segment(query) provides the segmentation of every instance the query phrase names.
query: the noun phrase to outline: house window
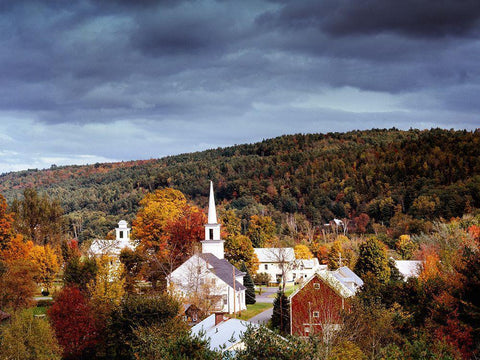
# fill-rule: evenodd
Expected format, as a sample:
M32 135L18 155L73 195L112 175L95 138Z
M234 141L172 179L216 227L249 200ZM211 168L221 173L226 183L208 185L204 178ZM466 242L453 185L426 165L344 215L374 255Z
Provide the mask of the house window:
M268 271L268 264L266 264L264 266L266 271L267 269Z
M203 278L201 279L199 279L199 283L200 285L204 285L205 282Z
M319 311L313 311L313 317L315 318L319 318Z
M320 290L318 289L320 289L320 284L318 283L314 283L314 289Z
M214 278L211 279L211 284L215 286L216 284L216 279Z
M310 331L310 327L309 326L305 326L304 331L306 335L308 335Z
M226 305L227 305L228 301L227 295L225 295L227 294L223 295L223 304Z

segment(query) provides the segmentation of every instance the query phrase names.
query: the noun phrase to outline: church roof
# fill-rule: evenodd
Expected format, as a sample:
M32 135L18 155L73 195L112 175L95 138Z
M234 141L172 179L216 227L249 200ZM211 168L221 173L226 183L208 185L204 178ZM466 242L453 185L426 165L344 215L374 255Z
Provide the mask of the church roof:
M233 272L235 269L235 277L246 275L234 267L231 263L224 259L220 259L214 255L210 253L204 253L198 255L212 267L210 270L223 281L233 288L234 284L233 277ZM239 291L247 289L246 287L239 282L235 280L235 289Z

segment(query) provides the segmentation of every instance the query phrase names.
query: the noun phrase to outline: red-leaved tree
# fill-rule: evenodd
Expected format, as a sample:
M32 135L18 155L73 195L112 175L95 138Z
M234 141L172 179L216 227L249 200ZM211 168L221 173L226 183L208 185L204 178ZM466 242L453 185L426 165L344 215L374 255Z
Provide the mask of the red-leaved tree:
M59 294L51 308L49 309L48 314L52 323L59 343L64 349L64 358L69 359L75 359L80 357L93 348L98 341L98 333L92 309L87 300L78 288L74 286L70 286L63 289Z

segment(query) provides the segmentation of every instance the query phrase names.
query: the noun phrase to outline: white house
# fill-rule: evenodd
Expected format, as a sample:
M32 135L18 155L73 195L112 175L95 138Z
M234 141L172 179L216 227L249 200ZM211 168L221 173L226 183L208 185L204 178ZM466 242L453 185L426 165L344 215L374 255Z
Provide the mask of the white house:
M212 314L201 322L192 327L191 331L192 335L198 335L203 334L203 338L209 340L209 346L211 350L218 351L228 351L233 352L236 350L245 348L241 338L243 334L249 326L258 327L258 325L245 321L229 318L217 313L218 314Z
M224 242L220 236L220 225L217 221L216 211L213 190L213 185L211 181L210 186L210 192L208 216L208 222L205 226L205 240L202 241L202 252L191 257L168 276L167 281L169 287L173 287L173 290L181 294L187 298L193 293L202 295L212 301L212 311L218 311L230 313L246 310L245 293L246 288L243 284L243 277L245 274L237 269L224 258Z
M130 239L131 230L125 220L120 220L118 226L115 230L116 230L116 237L114 240L100 239L94 239L88 251L89 254L93 256L100 256L104 255L118 258L122 249L127 248L134 250L136 247L136 241Z
M256 273L267 273L270 277L270 281L273 282L280 283L282 279L282 274L285 274L285 279L286 283L299 282L310 277L318 271L326 269L327 265L320 265L317 258L309 259L296 259L294 249L292 248L255 248L254 250L259 262L259 267Z
M311 259L296 259L291 271L292 275L292 278L295 283L301 283L310 278L314 274L319 271L323 270L327 270L328 265L319 264L318 258L313 258Z

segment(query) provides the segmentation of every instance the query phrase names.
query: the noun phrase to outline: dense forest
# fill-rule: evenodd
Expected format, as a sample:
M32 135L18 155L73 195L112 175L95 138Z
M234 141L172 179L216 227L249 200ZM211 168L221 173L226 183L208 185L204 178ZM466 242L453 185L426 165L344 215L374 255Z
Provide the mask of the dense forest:
M253 144L247 144L149 160L76 166L56 166L43 170L33 169L0 175L0 190L10 205L15 198L21 198L24 189L32 187L58 201L68 217L67 230L81 241L94 237L104 236L122 218L132 221L142 198L154 189L168 187L179 189L192 201L203 208L206 204L209 179L214 181L217 200L223 207L238 209L245 222L254 214L270 215L279 227L290 214L297 214L316 227L337 218L353 220L366 213L372 222L391 227L391 222L408 219L408 229L400 229L399 233L421 233L434 219L458 217L480 208L480 131L459 131L438 129L401 131L396 129L374 129L367 131L354 131L346 133L308 134L287 135Z
M50 168L2 175L2 190L9 202L0 194L0 359L238 359L326 359L392 359L459 360L480 358L480 339L480 131L417 130L403 131L392 129L329 134L284 136L259 143L145 161ZM273 304L258 302L273 307L268 329L250 328L242 335L245 347L235 353L212 351L208 339L192 335L183 315L184 304L194 304L202 319L213 311L212 304L222 298L204 277L183 297L173 296L166 282L169 274L194 254L204 236L205 213L209 179L214 180L226 260L245 271L244 284L250 290L245 319L251 319L258 299L254 288L273 283L279 288ZM342 310L333 329L330 317L323 318L321 331L304 338L289 335L292 315L288 296L301 285L275 279L261 272L253 247L293 247L296 259L316 258L332 271L346 265L365 282L353 297L345 299L347 312ZM93 237L110 237L120 217L132 222L137 244L136 249L124 248L119 255L93 255L89 246ZM419 260L416 276L404 278L394 260ZM329 314L331 307L325 306L324 313Z

